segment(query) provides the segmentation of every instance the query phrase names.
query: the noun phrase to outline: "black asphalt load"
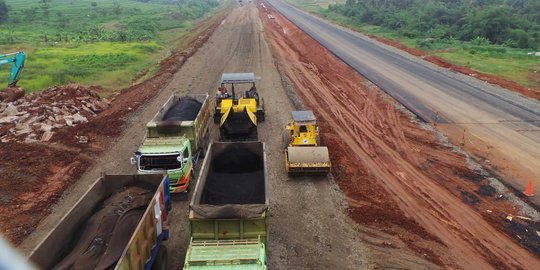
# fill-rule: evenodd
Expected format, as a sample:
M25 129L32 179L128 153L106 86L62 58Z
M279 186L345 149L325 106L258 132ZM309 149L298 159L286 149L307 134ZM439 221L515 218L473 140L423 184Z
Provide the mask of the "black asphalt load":
M171 107L166 113L163 118L163 121L191 121L195 120L202 106L202 103L194 99L190 98L182 98Z
M264 170L263 157L245 148L239 147L237 148L231 148L230 151L224 151L214 157L207 178L201 199L202 204L220 205L229 204L265 204L265 191Z

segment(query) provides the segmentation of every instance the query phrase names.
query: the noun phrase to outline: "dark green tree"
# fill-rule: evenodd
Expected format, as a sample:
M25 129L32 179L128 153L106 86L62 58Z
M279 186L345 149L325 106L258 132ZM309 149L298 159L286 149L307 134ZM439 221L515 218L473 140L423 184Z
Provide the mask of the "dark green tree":
M113 1L113 13L117 15L121 14L122 12L122 8L120 4L116 1L117 0Z
M463 34L464 34L463 38L466 40L472 39L478 36L487 38L492 43L499 44L503 43L508 39L510 32L516 25L514 17L512 16L512 12L508 7L500 6L493 6L485 9L481 9L478 13L469 15L467 24L465 27Z
M523 48L535 48L540 47L540 0L347 0L339 4L331 4L325 12L330 13L335 13L352 18L354 22L380 26L394 30L403 35L410 38L458 39L466 41L479 40L478 37L486 40L493 44L503 44Z
M4 0L0 0L0 23L6 22L8 18L8 14L9 12L8 7L5 2Z
M29 8L22 10L23 15L25 16L25 20L30 21L34 21L37 16L38 12L38 8L36 7L33 7Z

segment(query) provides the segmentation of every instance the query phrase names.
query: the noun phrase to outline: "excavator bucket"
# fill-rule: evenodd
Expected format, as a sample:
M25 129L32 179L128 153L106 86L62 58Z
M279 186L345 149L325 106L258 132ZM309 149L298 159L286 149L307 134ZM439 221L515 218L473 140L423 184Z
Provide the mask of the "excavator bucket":
M258 138L256 125L250 116L248 111L244 110L239 112L235 112L231 109L222 123L220 127L220 141L256 141Z
M287 171L289 175L303 175L308 174L325 175L329 173L331 168L331 164L327 147L287 147L287 150L285 151L286 167Z

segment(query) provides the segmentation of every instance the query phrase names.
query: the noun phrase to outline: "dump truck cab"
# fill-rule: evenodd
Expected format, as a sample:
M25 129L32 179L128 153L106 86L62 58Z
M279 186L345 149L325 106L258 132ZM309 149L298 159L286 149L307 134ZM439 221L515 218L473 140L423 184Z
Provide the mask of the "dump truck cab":
M205 240L195 241L192 239L187 252L185 261L184 270L223 269L254 270L267 270L266 253L266 246L260 239L222 240Z
M230 141L257 140L257 126L258 122L264 121L265 115L263 99L259 97L259 94L255 84L256 77L254 73L223 73L221 80L221 84L216 94L216 103L214 117L214 122L220 124L220 137L222 141Z
M162 174L167 173L170 180L170 191L173 193L188 191L193 168L193 162L190 141L184 137L170 137L168 138L147 138L135 154L135 160L139 174Z
M166 173L170 176L170 193L189 192L190 181L193 176L193 167L204 154L208 146L211 108L208 94L200 95L173 95L169 99L156 114L152 120L146 124L147 130L146 137L130 161L136 166L139 174L161 174Z

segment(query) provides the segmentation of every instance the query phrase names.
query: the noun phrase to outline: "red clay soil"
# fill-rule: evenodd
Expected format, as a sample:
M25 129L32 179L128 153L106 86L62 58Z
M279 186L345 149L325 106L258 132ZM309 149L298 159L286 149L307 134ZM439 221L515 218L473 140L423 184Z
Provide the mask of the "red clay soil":
M412 55L422 57L427 55L427 53L421 50L413 48L408 47L398 41L394 40L387 39L373 35L367 34L365 34L369 37L378 41L394 47L407 52ZM356 31L355 29L349 28L350 29L354 31Z
M408 47L399 42L400 41L386 39L372 35L366 35L378 41L391 46L407 52L412 55L421 57L425 60L444 68L470 76L492 84L498 85L504 88L532 98L540 100L540 89L533 89L527 88L512 81L490 74L482 73L467 67L455 65L437 56L430 55L423 51Z
M481 187L486 186L487 180L469 169L464 156L440 144L435 133L422 129L412 116L399 107L397 103L372 84L279 14L268 8L275 19L270 19L261 7L260 17L265 26L265 32L280 70L289 78L305 105L316 113L323 134L322 143L331 146L330 153L334 167L333 174L336 182L348 198L350 217L357 222L375 230L381 230L400 239L421 256L438 265L448 268L479 269L535 269L540 267L539 253L534 254L522 246L503 231L506 214L516 214L516 208L506 200L482 194ZM530 235L533 242L540 239Z
M8 143L0 143L0 154L2 158L0 182L0 223L1 233L13 243L18 244L30 233L34 230L40 220L49 212L49 208L61 195L63 191L90 163L89 159L70 149L62 149L36 143L29 144L14 142Z
M51 206L56 203L66 188L81 175L93 162L97 155L104 151L114 138L120 135L129 116L133 112L159 92L186 61L191 56L205 43L222 20L222 16L214 19L201 22L194 30L190 40L185 43L188 50L175 53L160 63L159 69L155 76L141 83L125 89L111 99L111 107L97 114L86 123L57 131L49 143L0 143L0 154L2 158L0 180L0 231L11 242L16 245L20 244L35 228L43 218L49 214ZM88 143L84 144L79 143L78 134L88 137Z

